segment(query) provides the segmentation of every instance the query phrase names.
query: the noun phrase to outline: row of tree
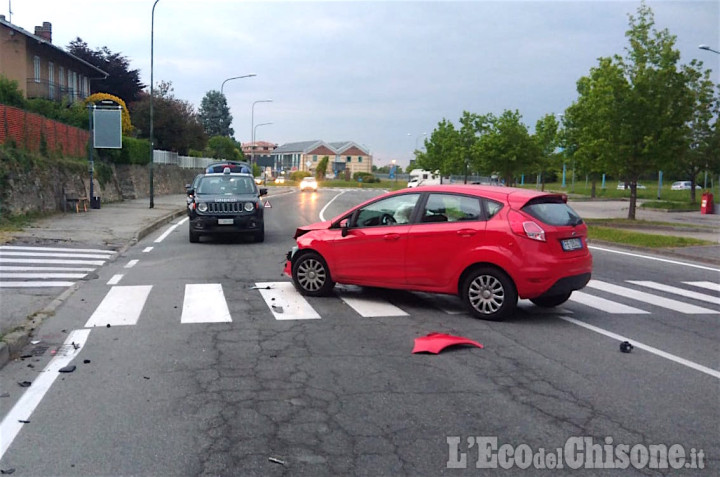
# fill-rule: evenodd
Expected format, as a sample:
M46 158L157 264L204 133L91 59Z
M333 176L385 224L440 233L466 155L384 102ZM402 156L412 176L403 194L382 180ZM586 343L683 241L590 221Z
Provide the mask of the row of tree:
M635 219L638 178L661 170L671 177L693 181L692 200L695 201L695 178L703 171L720 175L720 86L710 81L710 70L704 70L701 62L693 60L687 65L679 65L680 54L675 45L677 39L666 30L655 30L653 11L642 2L635 16L629 15L628 46L623 57L618 55L599 59L597 66L577 82L578 99L558 117L550 113L538 120L532 135L518 111L505 111L499 115L464 112L457 127L444 118L425 142L425 152L415 151L417 166L429 170L440 170L443 175L471 173L476 174L498 174L510 186L523 174L537 174L544 178L548 172L556 172L565 163L572 163L577 172L592 179L594 196L595 184L606 173L629 183L631 197L628 218Z
M232 118L224 95L217 91L209 91L203 99L198 112L190 102L174 97L172 82L162 80L153 90L153 132L155 148L177 152L183 155L208 156L232 160L243 160L241 144L233 138L234 131L230 126ZM67 46L68 52L109 73L107 79L91 81L91 93L106 93L122 99L127 106L132 127L127 133L139 138L149 139L150 127L150 94L140 79L139 70L130 68L129 60L125 56L113 52L106 46L92 50L79 36Z

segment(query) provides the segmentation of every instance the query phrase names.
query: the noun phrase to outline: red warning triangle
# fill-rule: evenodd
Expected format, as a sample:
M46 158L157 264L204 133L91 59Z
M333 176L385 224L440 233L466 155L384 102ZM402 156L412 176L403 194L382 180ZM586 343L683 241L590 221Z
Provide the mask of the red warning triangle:
M272 207L269 201L265 201L264 206L266 208L272 208Z

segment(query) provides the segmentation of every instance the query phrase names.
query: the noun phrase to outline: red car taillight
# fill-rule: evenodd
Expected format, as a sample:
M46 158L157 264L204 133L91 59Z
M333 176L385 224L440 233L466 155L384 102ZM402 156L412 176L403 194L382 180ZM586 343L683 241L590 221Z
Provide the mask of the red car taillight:
M546 238L544 229L536 222L513 210L508 213L508 220L512 231L517 235L526 237L530 239L545 242Z

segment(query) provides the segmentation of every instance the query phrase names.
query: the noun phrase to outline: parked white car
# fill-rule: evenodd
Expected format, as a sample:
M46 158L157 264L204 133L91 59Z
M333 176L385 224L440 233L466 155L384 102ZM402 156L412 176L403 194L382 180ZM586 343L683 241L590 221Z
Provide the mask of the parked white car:
M671 186L671 190L689 190L693 187L691 181L676 181L678 182L674 182ZM700 185L696 185L695 189L702 189Z

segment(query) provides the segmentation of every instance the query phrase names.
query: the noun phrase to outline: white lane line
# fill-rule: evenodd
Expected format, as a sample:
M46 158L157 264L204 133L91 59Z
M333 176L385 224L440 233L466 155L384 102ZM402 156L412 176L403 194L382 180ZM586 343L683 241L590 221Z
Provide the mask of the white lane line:
M232 322L231 317L221 284L186 284L181 319L181 323L200 323L223 322Z
M143 253L147 253L153 250L154 247L149 246L142 250Z
M116 285L120 282L124 275L122 274L116 274L105 284L110 285Z
M651 281L637 281L629 280L626 282L650 288L657 290L679 295L700 301L704 301L716 304L720 304L720 297L700 293L659 283Z
M688 282L683 282L683 283L694 286L704 288L718 292L720 292L720 283L715 283L707 281L686 281Z
M35 271L58 272L92 272L96 267L53 267L31 266L0 266L0 271L24 271L28 272Z
M589 249L603 251L623 255L652 260L667 263L701 269L705 270L714 271L720 272L720 269L716 268L689 263L672 260L628 252L617 250L609 249L601 247L593 246L588 246Z
M115 251L98 249L75 249L65 248L43 247L15 246L0 246L0 251L5 250L28 250L30 251L69 252L69 251L81 253L99 253L104 254L111 255L115 254Z
M641 349L696 370L714 377L720 379L720 371L718 371L688 360L636 341L630 338L620 335L611 332L603 329L569 317L560 316L559 318L570 323L580 326L595 332L617 340L621 342L628 341L636 348Z
M86 328L109 325L113 326L132 325L136 324L144 305L153 286L113 286L85 325Z
M319 217L321 221L327 220L323 217L325 212L332 202L345 193L347 191L342 191L330 200L321 210L319 214Z
M34 411L55 380L60 374L58 370L68 365L77 356L84 346L91 330L74 330L68 336L62 349L68 351L54 355L48 364L27 389L0 423L0 460L24 425L20 420L29 420ZM72 343L80 347L75 348Z
M190 218L186 217L185 218L178 222L178 223L171 226L160 236L155 240L154 239L154 243L159 243L161 242L180 225L185 223Z
M404 316L408 316L408 313L393 305L384 301L377 299L346 296L339 294L338 296L348 305L352 308L359 314L364 317L381 317Z
M31 264L42 264L65 265L70 265L74 264L83 265L91 265L102 266L106 261L88 260L78 260L56 259L34 259L12 258L5 258L0 256L0 263Z
M62 281L21 281L19 282L0 282L0 288L31 288L54 287L68 287L72 286L76 282Z
M133 267L140 261L136 259L128 262L124 267L124 268L128 269Z
M108 259L108 255L96 254L74 253L64 253L42 252L38 253L32 252L10 252L0 251L0 257L40 257L63 258L76 258L99 259Z
M301 294L296 290L291 282L261 282L254 285L258 288L264 300L277 320L321 319L320 315L315 311Z
M4 272L0 271L0 279L52 279L81 279L87 275L86 273L43 273L21 272Z
M626 297L660 307L670 309L677 312L685 314L720 314L720 311L713 310L697 306L651 294L628 288L596 280L590 280L587 286L590 288L596 289Z
M590 295L580 291L574 291L569 300L575 302L612 314L649 314L649 312L636 308L592 295Z

